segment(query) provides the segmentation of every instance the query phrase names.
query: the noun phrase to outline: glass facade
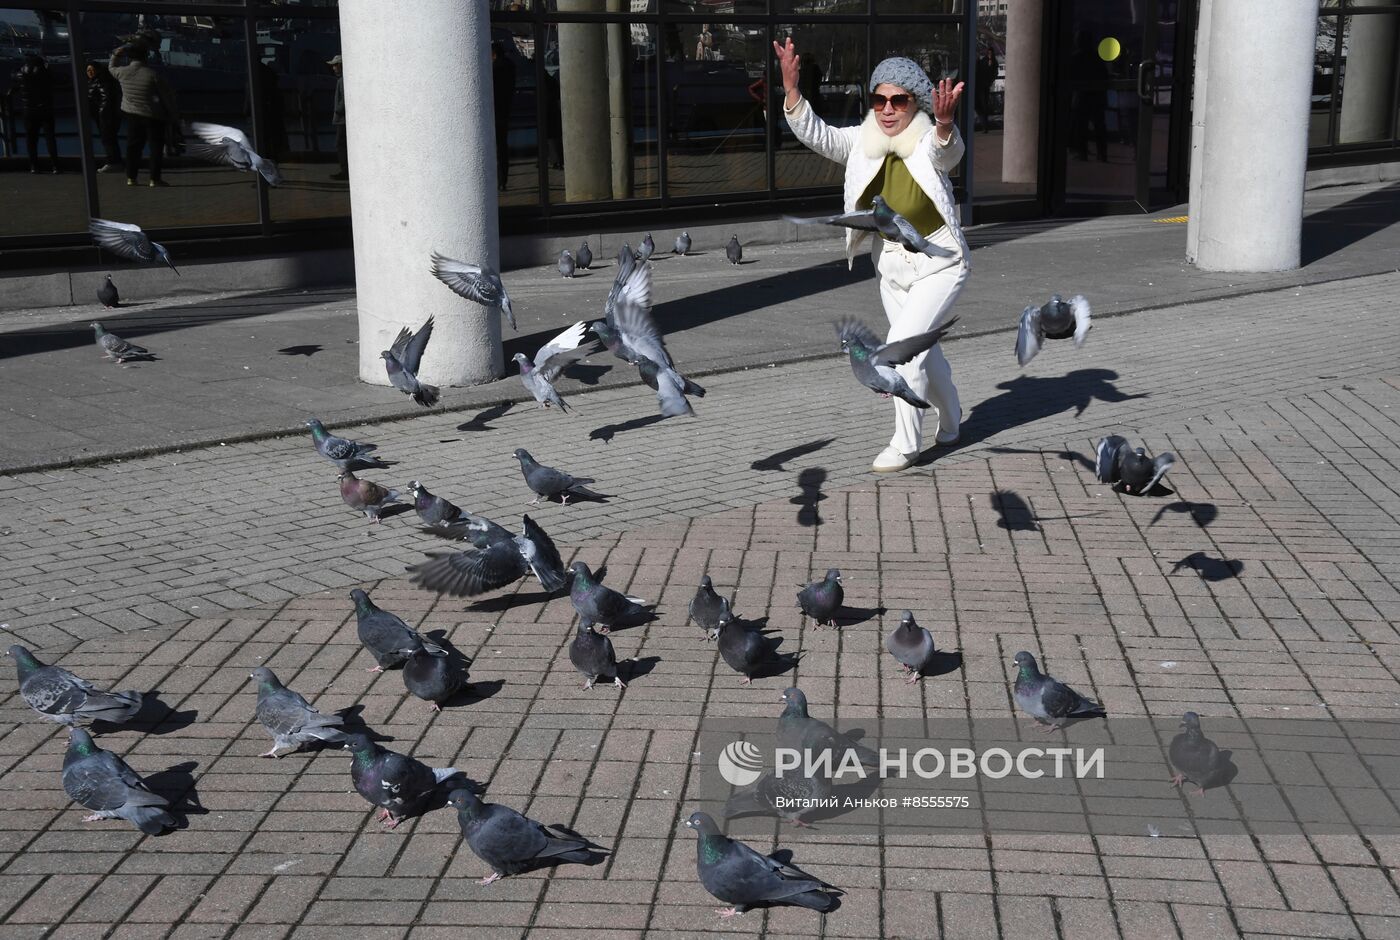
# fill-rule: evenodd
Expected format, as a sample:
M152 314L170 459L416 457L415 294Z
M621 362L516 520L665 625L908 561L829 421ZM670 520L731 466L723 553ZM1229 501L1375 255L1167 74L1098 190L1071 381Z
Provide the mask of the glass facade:
M1400 127L1396 126L1400 103L1400 7L1398 0L1321 0L1315 51L1309 139L1310 152L1323 156L1323 163L1353 162L1378 149L1390 149L1392 161L1400 147Z

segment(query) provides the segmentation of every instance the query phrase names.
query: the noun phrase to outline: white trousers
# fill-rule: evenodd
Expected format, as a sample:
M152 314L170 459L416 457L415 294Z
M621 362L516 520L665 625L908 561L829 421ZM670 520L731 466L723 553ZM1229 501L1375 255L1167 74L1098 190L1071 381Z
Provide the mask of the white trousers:
M887 343L935 329L950 320L952 308L969 275L969 266L960 255L949 258L932 258L876 237L873 257L878 275L881 300L890 326ZM897 368L915 394L929 402L937 416L939 432L948 435L958 431L961 419L961 408L951 369L940 344ZM889 446L904 454L921 453L924 411L895 398L895 432ZM955 252L960 248L944 226L928 238L930 242Z

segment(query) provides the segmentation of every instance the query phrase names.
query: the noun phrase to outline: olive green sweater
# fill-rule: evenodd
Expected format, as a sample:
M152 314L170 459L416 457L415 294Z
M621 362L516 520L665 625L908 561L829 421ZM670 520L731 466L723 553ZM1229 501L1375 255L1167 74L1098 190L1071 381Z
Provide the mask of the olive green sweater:
M885 156L883 165L863 194L857 204L860 209L869 209L874 195L881 195L894 211L907 218L921 235L927 236L943 226L945 222L932 200L919 186L909 172L902 159L893 152Z

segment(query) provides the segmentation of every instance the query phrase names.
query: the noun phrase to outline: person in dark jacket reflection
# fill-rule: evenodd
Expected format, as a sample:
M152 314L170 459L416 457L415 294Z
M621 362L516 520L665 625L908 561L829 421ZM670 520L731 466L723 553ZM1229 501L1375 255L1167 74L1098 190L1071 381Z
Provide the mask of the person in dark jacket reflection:
M495 145L498 190L507 190L509 171L508 135L510 114L516 84L516 67L510 60L502 42L498 40L491 42L492 73L494 108Z
M38 53L30 52L24 55L24 63L15 74L13 91L18 97L19 106L25 117L26 147L30 174L39 173L38 158L38 144L40 133L44 132L52 173L59 174L58 157L54 120L53 80L47 63Z
M105 173L119 172L124 168L124 161L120 150L118 137L121 123L121 108L122 94L120 84L111 74L106 63L98 60L88 62L86 73L88 81L88 100L91 114L97 126L106 157L105 161L96 172Z

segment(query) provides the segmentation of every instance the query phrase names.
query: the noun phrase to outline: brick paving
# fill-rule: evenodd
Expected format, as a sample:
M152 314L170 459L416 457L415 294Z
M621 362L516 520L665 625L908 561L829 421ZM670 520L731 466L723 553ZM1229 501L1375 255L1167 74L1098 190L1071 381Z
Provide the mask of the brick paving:
M964 445L906 474L875 478L866 467L888 435L888 406L853 383L843 362L826 360L710 376L698 420L650 423L655 398L635 386L577 396L572 418L518 407L461 431L464 415L435 415L362 429L397 466L365 475L401 485L410 478L513 527L529 496L508 453L522 445L547 462L596 477L611 502L529 509L571 558L608 565L608 583L659 601L657 620L613 635L619 656L642 662L627 689L582 691L567 656L573 609L524 582L472 603L414 589L401 571L431 544L399 516L373 528L340 503L332 470L301 436L0 478L6 564L0 584L9 632L100 684L156 690L175 714L147 733L123 728L99 739L168 792L187 792L188 828L153 839L120 822L86 824L59 786L62 734L9 695L0 707L0 755L7 812L0 835L0 935L156 937L483 936L762 934L775 937L1392 936L1400 932L1400 840L1387 836L849 836L774 826L772 844L848 892L835 914L778 908L720 922L694 874L694 836L680 826L696 795L696 726L707 716L775 717L781 688L799 683L818 714L843 727L881 717L1011 716L1007 658L1020 647L1040 651L1049 670L1120 714L1273 717L1325 709L1336 718L1388 717L1400 701L1399 337L1390 314L1400 274L1153 310L1100 322L1083 351L1054 343L1025 371L1016 370L1009 334L970 338L949 346L967 412ZM438 811L384 833L349 783L347 757L336 751L264 761L247 672L263 662L323 709L352 706L397 749L487 784L487 798L578 829L611 850L608 859L476 885L486 868L461 844L451 812ZM368 675L346 593L355 584L424 631L440 630L472 660L473 695L438 715L405 692L398 674ZM743 687L685 620L685 605L702 571L805 654L794 671ZM1169 499L1112 494L1079 461L1108 430L1177 454ZM882 642L904 607L965 660L963 670L909 687L894 678ZM848 574L848 606L889 611L835 631L811 628L792 607L792 586L835 564ZM1212 580L1176 563L1196 552L1243 564L1239 576Z

